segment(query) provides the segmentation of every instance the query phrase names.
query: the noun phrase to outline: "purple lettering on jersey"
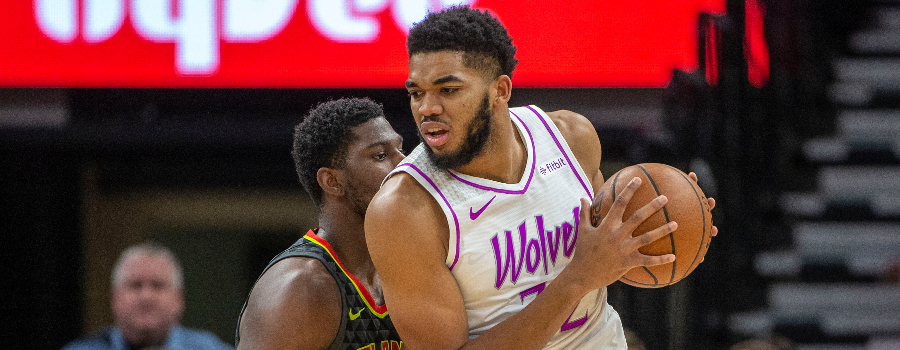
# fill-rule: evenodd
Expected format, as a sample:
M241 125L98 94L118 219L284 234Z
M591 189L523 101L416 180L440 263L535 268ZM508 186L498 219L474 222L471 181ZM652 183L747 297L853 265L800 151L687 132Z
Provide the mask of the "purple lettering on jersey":
M578 305L576 305L572 312L561 327L560 332L568 331L576 328L584 324L587 320L587 311L583 317L582 317L573 321L571 319L577 309ZM538 295L544 290L546 286L546 282L543 282L520 292L520 297L523 304L526 297L533 294Z
M540 249L542 258L544 262L544 267L545 275L548 275L549 273L547 261L548 258L547 253L547 249L545 236L545 232L543 225L543 217L540 215L536 216L537 228L540 241ZM549 231L546 231L547 232L549 235Z
M520 237L520 249L518 267L516 267L515 259L513 256L513 261L512 282L514 284L516 283L521 272L522 266L525 265L525 260L524 258L526 245L527 231L525 222L519 225L518 230ZM512 245L508 245L510 251L512 249ZM507 242L511 244L511 240Z
M538 233L536 238L527 239L527 230L525 221L518 226L519 238L518 259L513 242L512 231L505 230L505 251L501 249L499 233L494 235L491 239L497 269L495 282L495 286L498 290L505 283L507 276L511 275L511 283L516 285L524 265L527 273L534 275L543 262L545 274L549 274L548 264L552 263L555 266L561 240L563 245L563 254L570 258L574 251L577 238L577 231L579 223L579 207L575 207L573 211L574 223L565 221L559 226L555 227L555 238L552 230L544 230L544 222L542 214L535 217Z
M541 174L549 173L562 168L567 165L566 161L562 157L547 163L545 166L541 167L541 169L545 171Z
M575 310L574 308L570 315L561 327L559 332L564 332L578 327L582 325L586 322L587 318L587 311L584 316L571 322L572 315L573 317ZM576 307L577 310L577 304Z
M566 222L562 224L563 244L563 252L566 257L570 257L572 250L574 247L574 240L569 240L572 236L572 225ZM573 243L570 245L570 241Z
M579 208L577 207L573 210L574 220L574 228L570 223L566 222L562 223L563 229L564 249L564 253L566 257L570 257L574 251L577 238L577 234L579 222ZM569 242L570 234L572 238L570 245Z
M524 299L528 296L534 294L539 294L544 290L546 286L546 282L543 282L539 284L529 288L520 293L520 297L524 305Z
M521 272L521 268L525 263L526 232L525 223L519 225L520 242L521 240L519 259L516 260L513 243L512 232L508 230L505 231L506 243L506 254L501 254L498 235L495 235L491 240L494 251L495 259L497 266L497 273L495 286L498 290L505 281L510 269L510 265L512 265L512 284L516 283ZM505 263L501 269L501 255L505 255Z
M548 247L550 260L555 267L556 259L558 254L560 243L561 236L561 232L560 227L557 226L555 229L555 239L552 231L546 231L547 233Z
M528 245L526 252L526 268L528 273L533 274L535 273L541 261L541 254L539 245L540 245L538 241L534 239L530 239ZM534 259L531 259L533 255Z

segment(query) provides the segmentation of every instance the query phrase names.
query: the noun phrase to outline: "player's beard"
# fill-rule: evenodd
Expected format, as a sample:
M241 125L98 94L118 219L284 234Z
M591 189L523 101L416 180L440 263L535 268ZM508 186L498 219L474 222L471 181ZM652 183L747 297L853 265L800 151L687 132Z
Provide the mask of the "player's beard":
M347 191L350 202L351 208L355 214L362 218L364 217L369 203L374 196L374 192L369 193L359 185L362 185L357 182L351 182L347 184Z
M466 137L460 146L456 151L438 155L428 146L420 132L418 135L421 141L426 145L425 149L428 156L434 165L443 170L452 169L456 169L469 163L475 158L481 154L491 136L491 119L492 115L490 107L488 94L486 92L480 106L473 119L468 122L465 128L466 132Z

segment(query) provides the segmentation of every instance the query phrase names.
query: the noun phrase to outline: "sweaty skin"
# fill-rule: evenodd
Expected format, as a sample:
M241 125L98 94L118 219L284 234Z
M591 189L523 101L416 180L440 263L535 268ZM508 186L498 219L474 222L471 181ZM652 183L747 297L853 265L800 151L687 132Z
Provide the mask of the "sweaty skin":
M295 257L279 261L262 275L250 294L246 309L239 325L241 338L237 349L305 350L325 349L332 343L340 328L342 305L337 283L320 261L311 258ZM342 169L321 168L318 172L318 181L323 190L323 204L319 213L320 237L328 241L343 265L371 292L376 304L383 305L379 278L369 258L364 239L363 216L366 205L378 189L383 179L403 158L402 139L382 116L353 127L354 138L348 146L346 166Z
M385 300L390 308L393 322L404 341L404 346L416 349L538 349L543 347L562 325L580 299L590 291L609 285L633 267L655 265L672 262L674 255L647 256L640 253L637 249L673 231L678 225L667 224L639 237L632 237L632 230L666 203L664 196L650 202L629 218L622 218L625 206L640 183L639 179L630 182L599 226L579 225L578 247L569 266L524 309L475 339L469 341L466 311L461 293L445 262L448 253L449 229L442 210L428 192L408 174L400 173L389 178L373 199L366 214L366 239L373 261L381 276ZM517 183L523 175L527 152L509 116L508 105L512 84L508 75L488 80L476 70L463 66L461 53L448 51L415 54L410 57L408 88L411 110L418 126L426 119L439 121L442 135L429 142L435 154L449 154L459 149L466 137L465 127L475 115L482 97L486 94L491 108L492 134L483 151L469 163L454 170L461 173L506 183ZM604 182L599 169L601 158L601 144L592 124L579 114L565 110L547 113L559 129L596 192ZM580 222L589 222L589 203L585 197L581 202ZM436 124L426 124L421 133L430 132Z

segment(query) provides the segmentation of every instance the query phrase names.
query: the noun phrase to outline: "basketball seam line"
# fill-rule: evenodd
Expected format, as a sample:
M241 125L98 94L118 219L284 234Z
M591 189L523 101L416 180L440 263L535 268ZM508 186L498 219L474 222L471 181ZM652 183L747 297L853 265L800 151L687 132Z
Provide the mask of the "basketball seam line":
M695 257L686 273L687 274L691 273L696 267L694 264L697 262L697 258L706 240L706 211L702 209L704 208L702 201L697 190L690 181L683 173L679 174L688 181L697 198L700 203L700 207L702 216L703 224L702 238L700 246L696 252Z
M658 280L655 275L651 272L645 267L643 267L646 272L653 278L655 284L648 284L635 281L628 278L622 275L622 278L636 284L651 286L658 286ZM614 205L616 198L616 193L617 181L620 175L621 175L621 171L616 173L613 180L612 193L612 202Z
M645 174L656 192L657 196L661 195L661 194L651 175L649 173L644 167L638 164L637 167L641 169ZM676 254L675 248L674 237L673 233L670 232L668 235L670 239L671 249L671 254ZM677 261L672 261L672 272L669 283L670 285L674 280L676 269L676 265ZM663 206L662 210L667 224L670 221L666 206ZM650 270L645 267L643 268L649 272Z
M621 173L622 172L617 172L613 180L612 193L612 201L614 205L614 203L616 199L616 190L617 182L618 178Z
M643 283L641 282L635 281L626 277L623 276L622 278L635 284L653 287L658 287L659 285L658 283L654 284Z

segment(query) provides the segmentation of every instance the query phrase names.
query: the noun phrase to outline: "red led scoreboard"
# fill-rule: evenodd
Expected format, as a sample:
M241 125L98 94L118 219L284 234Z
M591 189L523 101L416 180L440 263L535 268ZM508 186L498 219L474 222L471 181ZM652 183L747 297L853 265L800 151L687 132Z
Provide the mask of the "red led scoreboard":
M507 26L518 50L519 65L512 80L517 87L661 87L668 84L673 69L692 70L697 67L697 22L699 12L724 13L726 0L684 0L680 1L622 0L519 1L479 0L21 0L7 2L0 13L0 87L175 87L402 88L407 76L405 38L409 26L429 11L460 3L491 10Z

